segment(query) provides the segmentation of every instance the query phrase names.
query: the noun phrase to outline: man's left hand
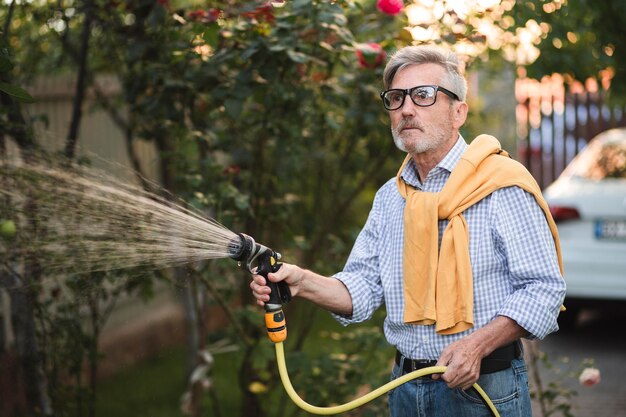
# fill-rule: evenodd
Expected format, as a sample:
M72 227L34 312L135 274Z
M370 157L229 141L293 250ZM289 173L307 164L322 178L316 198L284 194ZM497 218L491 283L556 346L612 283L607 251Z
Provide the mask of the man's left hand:
M440 375L434 375L433 379L442 378L450 388L460 388L464 390L468 389L478 380L480 373L481 360L497 348L503 346L529 334L528 332L511 319L505 316L498 316L489 323L475 332L452 343L444 349L436 365L447 367L447 371Z
M437 379L442 378L447 384L449 388L460 388L465 390L471 387L478 379L480 375L480 368L482 357L481 351L473 342L470 338L466 337L448 345L443 351L436 365L437 366L446 366L447 370L442 374L433 375L433 379Z

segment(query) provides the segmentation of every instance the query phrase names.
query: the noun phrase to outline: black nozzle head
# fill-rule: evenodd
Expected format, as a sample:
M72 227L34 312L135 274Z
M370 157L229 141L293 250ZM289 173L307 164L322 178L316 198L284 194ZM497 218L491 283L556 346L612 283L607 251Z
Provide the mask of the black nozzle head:
M237 233L237 238L235 238L228 244L229 256L233 259L240 261L246 261L251 254L253 250L254 244L253 240L248 236L241 233Z

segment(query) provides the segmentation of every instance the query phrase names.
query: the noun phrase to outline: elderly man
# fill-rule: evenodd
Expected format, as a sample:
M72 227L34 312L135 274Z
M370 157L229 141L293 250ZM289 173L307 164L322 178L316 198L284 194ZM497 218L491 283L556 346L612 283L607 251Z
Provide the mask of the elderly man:
M565 291L560 262L560 252L556 228L536 183L527 171L504 152L495 138L482 134L468 145L458 132L467 117L466 82L459 68L458 58L451 52L431 46L411 46L399 50L390 59L385 69L382 102L390 117L394 142L407 156L396 177L384 184L377 193L368 219L357 240L343 271L329 278L287 263L269 278L273 282L286 281L293 295L307 299L330 311L344 325L367 320L384 301L387 313L383 329L388 342L397 348L393 377L428 366L443 365L448 369L441 375L413 380L393 390L389 397L390 416L491 416L490 411L470 388L476 381L485 390L502 416L530 416L531 410L526 368L521 353L521 337L541 338L558 329L556 321ZM260 306L267 302L269 290L263 277L254 275L251 288Z

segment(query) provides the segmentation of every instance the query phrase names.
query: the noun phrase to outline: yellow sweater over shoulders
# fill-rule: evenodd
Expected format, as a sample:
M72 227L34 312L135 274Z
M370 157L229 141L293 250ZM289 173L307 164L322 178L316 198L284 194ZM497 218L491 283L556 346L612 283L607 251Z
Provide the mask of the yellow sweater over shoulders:
M473 327L473 282L469 251L469 238L467 225L462 213L469 207L475 204L499 188L517 186L532 194L544 212L554 240L560 268L563 275L561 251L556 225L538 185L526 168L503 151L497 139L488 135L481 135L472 141L454 169L441 192L437 193L424 192L414 189L403 181L401 174L410 157L406 158L397 175L398 191L406 201L404 213L404 240L403 271L405 304L404 321L408 323L436 326L437 334L454 334ZM444 231L440 249L438 242L438 219L447 219L449 223Z

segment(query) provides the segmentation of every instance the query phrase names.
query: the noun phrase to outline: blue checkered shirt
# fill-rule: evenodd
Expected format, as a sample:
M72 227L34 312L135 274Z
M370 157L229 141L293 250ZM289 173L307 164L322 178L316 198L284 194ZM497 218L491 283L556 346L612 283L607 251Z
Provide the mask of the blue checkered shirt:
M473 278L474 304L474 328L451 336L436 334L434 325L413 325L404 323L403 270L403 221L405 201L397 191L396 179L392 178L378 190L368 220L359 235L343 270L334 276L345 284L352 298L353 312L351 317L334 315L337 320L344 325L366 321L385 302L387 313L384 326L385 338L407 358L437 359L446 346L488 323L498 315L506 316L514 320L534 338L541 338L558 329L556 319L565 294L565 284L560 272L553 239L543 212L532 195L518 187L501 188L469 208L463 213L469 229L469 247ZM401 176L407 183L425 192L440 192L467 146L461 136L456 144L442 161L430 171L422 184L412 161L405 168ZM439 220L439 241L448 222Z

